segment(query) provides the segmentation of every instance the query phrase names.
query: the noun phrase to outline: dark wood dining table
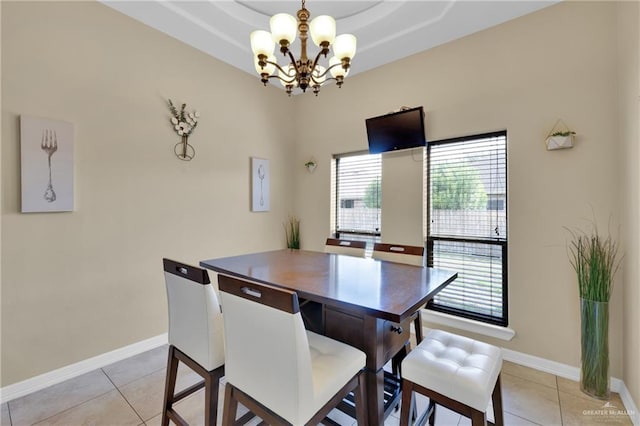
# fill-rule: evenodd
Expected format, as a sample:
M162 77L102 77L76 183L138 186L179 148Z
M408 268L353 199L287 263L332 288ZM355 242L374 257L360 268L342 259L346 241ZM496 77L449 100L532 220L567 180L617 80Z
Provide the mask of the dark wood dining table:
M366 406L369 425L381 425L393 407L385 389L386 381L383 366L409 342L410 324L416 313L436 294L457 277L457 272L356 257L311 251L285 249L200 261L201 266L219 273L285 288L296 292L301 299L318 304L321 308L319 319L319 331L328 336L358 348L366 354L365 381Z

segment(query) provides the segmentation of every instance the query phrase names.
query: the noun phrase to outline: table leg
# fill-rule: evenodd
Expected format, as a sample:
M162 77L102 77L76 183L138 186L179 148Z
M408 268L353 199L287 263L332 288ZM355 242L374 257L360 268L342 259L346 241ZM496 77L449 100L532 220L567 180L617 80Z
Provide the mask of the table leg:
M382 426L384 423L384 372L382 369L377 372L367 369L365 369L365 394L368 424L373 426L376 425Z
M366 355L366 364L364 372L366 409L367 413L367 425L374 426L383 426L385 415L385 373L382 367L408 342L409 334L410 317L402 325L405 331L401 336L390 327L397 325L370 315L363 315L325 306L324 311L324 317L325 335L332 338L362 350ZM390 400L387 408L390 410L393 404L393 400L399 396L399 389L393 391L394 387L400 385L394 377L395 383L387 377L387 387L391 389Z

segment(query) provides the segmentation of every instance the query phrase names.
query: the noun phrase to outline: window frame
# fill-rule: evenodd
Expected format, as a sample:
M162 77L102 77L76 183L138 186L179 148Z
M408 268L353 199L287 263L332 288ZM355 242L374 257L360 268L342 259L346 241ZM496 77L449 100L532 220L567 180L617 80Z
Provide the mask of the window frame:
M428 142L425 151L425 196L426 200L425 207L426 225L425 229L426 235L425 239L426 261L428 267L434 267L434 247L436 241L442 241L472 244L476 243L497 246L501 248L502 272L502 318L469 311L462 309L436 304L432 298L427 304L427 309L481 322L505 327L509 325L508 282L508 165L507 147L508 139L506 130L485 133ZM450 143L463 142L490 138L494 137L504 137L504 156L505 198L504 202L505 220L505 236L501 238L431 235L431 205L432 201L430 176L431 168L431 148Z

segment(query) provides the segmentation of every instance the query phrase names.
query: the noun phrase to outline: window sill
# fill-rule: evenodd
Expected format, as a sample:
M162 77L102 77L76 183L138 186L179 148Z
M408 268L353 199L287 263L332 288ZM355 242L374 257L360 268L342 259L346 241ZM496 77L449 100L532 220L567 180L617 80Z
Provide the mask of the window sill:
M431 311L432 310L422 309L422 318L423 324L427 323L447 326L479 334L488 336L507 341L512 340L516 333L514 329L484 323L443 313Z

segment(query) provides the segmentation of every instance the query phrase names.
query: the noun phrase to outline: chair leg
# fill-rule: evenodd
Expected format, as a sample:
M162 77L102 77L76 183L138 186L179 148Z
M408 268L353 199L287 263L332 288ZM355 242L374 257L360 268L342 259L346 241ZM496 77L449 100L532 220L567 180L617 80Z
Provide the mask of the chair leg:
M175 347L170 344L168 353L167 370L162 416L162 420L161 422L162 426L168 426L169 422L168 411L172 409L178 366L178 359L175 355Z
M414 319L414 323L416 338L416 344L420 344L423 339L422 321L421 316L421 311L419 310L418 309L416 318Z
M237 408L238 402L234 394L234 387L227 383L225 386L225 393L223 411L223 417L222 426L230 426L234 425L237 412Z
M502 403L501 386L501 377L499 374L493 391L492 397L492 401L494 414L494 422L495 426L504 426L504 420Z
M177 413L173 407L174 404L199 390L203 387L205 388L205 426L215 426L217 422L219 383L220 378L224 376L224 365L213 370L209 371L171 344L169 350L165 391L163 408L162 413L162 426L168 426L170 420L177 424L187 425L186 421ZM175 388L176 384L178 367L180 362L182 362L196 373L201 376L204 380L186 388L176 393Z
M217 410L218 404L219 382L220 378L224 375L224 371L223 367L210 371L207 377L205 377L205 426L215 426L217 423Z
M365 405L365 377L363 372L360 372L358 376L358 383L357 387L354 391L356 414L357 426L365 426L368 424L367 419L367 411Z
M435 425L436 415L436 404L432 397L429 401L428 412L428 424L432 426Z
M471 414L471 418L472 426L485 426L487 425L486 418L486 414L483 412L476 410L472 410Z
M402 398L401 407L400 422L400 426L409 426L409 418L413 410L413 405L414 399L412 398L413 390L413 383L408 380L402 380Z
M400 417L400 426L409 426L409 421L410 411L415 404L414 400L409 401L412 391L423 395L429 397L429 405L426 411L423 412L415 422L416 425L422 425L427 423L431 426L435 425L436 410L437 404L444 406L464 416L470 418L472 426L504 426L504 422L501 392L501 379L499 374L492 393L492 399L495 423L488 422L486 412L477 410L467 405L412 382L403 378L402 393L402 409Z

